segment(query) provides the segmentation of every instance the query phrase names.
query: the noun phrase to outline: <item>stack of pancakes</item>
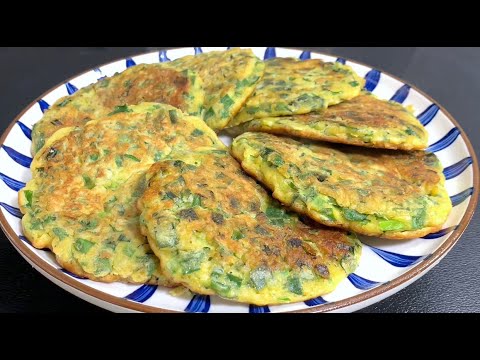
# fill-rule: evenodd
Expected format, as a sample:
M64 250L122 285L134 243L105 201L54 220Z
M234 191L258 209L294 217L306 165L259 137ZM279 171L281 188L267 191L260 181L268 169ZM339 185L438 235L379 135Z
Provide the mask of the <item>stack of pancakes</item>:
M233 49L189 56L167 63L138 65L93 84L57 101L34 127L32 134L32 179L19 194L24 234L36 248L51 248L61 266L78 275L97 281L159 284L166 286L183 286L196 293L215 294L228 299L260 305L288 303L309 299L330 292L358 266L362 247L355 233L392 239L411 239L440 229L452 207L445 189L441 165L435 155L425 152L428 134L410 110L397 103L381 100L363 90L364 82L348 65L280 57L261 62L250 50ZM221 142L216 133L222 131L236 137L229 149Z

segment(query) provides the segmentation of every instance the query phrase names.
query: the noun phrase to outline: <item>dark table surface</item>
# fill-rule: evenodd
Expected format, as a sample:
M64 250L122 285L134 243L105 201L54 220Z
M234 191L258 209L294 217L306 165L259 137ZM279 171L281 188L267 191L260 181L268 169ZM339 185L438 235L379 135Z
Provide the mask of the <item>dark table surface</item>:
M480 89L480 48L429 48L413 47L391 48L387 47L369 48L364 47L350 48L309 48L307 49L350 58L384 70L409 82L429 94L455 117L468 135L477 153L480 146L480 122L478 109ZM40 94L70 77L99 65L131 55L158 50L159 48L136 48L84 47L80 48L0 48L0 78L2 82L0 89L0 132L4 131L17 114ZM461 239L441 262L421 279L394 295L361 311L362 312L480 312L480 213L477 211ZM58 287L34 270L16 251L1 231L0 234L0 312L101 312L105 311L78 298Z

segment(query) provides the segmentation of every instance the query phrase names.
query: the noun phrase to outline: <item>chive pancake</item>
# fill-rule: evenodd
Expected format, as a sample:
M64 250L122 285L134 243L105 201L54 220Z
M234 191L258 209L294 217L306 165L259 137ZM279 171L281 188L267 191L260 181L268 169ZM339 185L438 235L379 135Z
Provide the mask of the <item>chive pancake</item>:
M215 294L227 299L259 305L296 302L319 296L330 292L357 267L361 251L360 243L353 234L315 224L307 224L301 221L296 214L287 211L259 185L242 171L240 166L227 151L213 148L176 155L175 159L162 160L151 167L147 174L147 189L139 201L141 231L146 236L151 247L160 260L162 272L172 281L200 294Z
M241 162L243 169L273 191L273 196L296 211L310 217L320 223L350 230L362 234L393 239L409 239L419 237L439 230L445 222L452 207L451 202L444 185L445 180L440 162L434 154L421 151L409 152L371 149L351 146L335 146L327 143L305 144L295 140L264 133L243 133L232 142L232 154Z
M233 120L229 123L228 127L235 126L247 121L260 118L299 114L304 114L323 109L358 96L366 81L356 74L351 67L335 62L324 62L318 59L306 60L302 61L294 58L274 58L265 61L264 77L257 85L253 94L248 99L243 107Z
M174 68L182 70L187 69L191 70L198 74L203 80L203 88L205 92L205 102L203 108L203 118L208 125L213 129L218 131L225 127L230 120L236 115L246 100L253 92L257 83L262 79L265 66L263 62L253 54L252 49L246 49L234 48L226 51L213 51L190 56L186 56L165 64Z
M115 111L120 111L124 105L133 105L143 102L152 102L165 103L176 107L190 114L199 114L204 102L204 92L201 80L196 74L189 70L179 71L174 69L166 68L161 64L139 64L113 76L104 78L95 83L80 89L71 95L58 99L50 108L45 111L44 115L34 126L32 132L32 155L41 149L50 136L59 129L72 126L81 126L91 120L99 118Z
M143 103L122 109L103 118L91 121L81 127L66 127L53 134L31 163L32 178L19 193L20 210L24 215L22 219L23 233L36 248L51 248L60 265L75 274L94 280L107 282L116 281L135 283L171 284L160 272L158 260L151 250L144 236L140 233L136 203L146 187L145 173L153 163L171 155L177 150L192 151L203 147L225 149L215 134L200 118L186 115L176 108L167 105L152 103Z
M354 98L323 110L306 114L274 117L266 117L255 119L229 129L229 133L236 135L246 132L264 132L330 142L341 143L368 147L407 150L421 150L426 148L428 144L428 133L422 125L409 109L395 102L378 99L375 95L366 92Z

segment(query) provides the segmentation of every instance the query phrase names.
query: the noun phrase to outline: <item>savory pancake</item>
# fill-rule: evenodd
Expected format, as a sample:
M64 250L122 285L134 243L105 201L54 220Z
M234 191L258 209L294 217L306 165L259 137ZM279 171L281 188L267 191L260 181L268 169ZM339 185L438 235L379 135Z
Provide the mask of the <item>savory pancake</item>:
M139 231L137 201L146 186L145 173L153 163L171 155L176 150L190 151L202 147L226 149L213 131L199 118L186 115L176 108L163 104L144 103L127 107L106 117L91 121L81 127L69 127L59 130L50 137L41 151L37 153L31 165L32 179L19 193L19 205L23 215L22 222L23 232L36 248L51 248L60 265L78 275L105 282L118 281L137 283L167 283L159 271L158 260L152 252L145 238Z
M360 243L353 234L317 225L307 225L299 220L295 214L288 212L259 185L242 171L238 163L225 150L206 150L193 153L175 154L175 160L164 160L154 164L147 174L148 187L139 201L141 230L147 237L151 247L160 260L162 272L172 281L183 285L196 293L205 294L215 294L231 300L261 305L294 302L312 298L330 292L349 274L357 267L361 251Z
M318 59L314 59L302 61L294 58L273 58L265 62L265 69L263 78L256 87L254 92L234 119L229 123L228 127L235 126L247 121L259 118L308 113L326 108L357 96L365 84L365 80L357 75L349 66L338 63L324 62Z
M77 91L73 94L59 99L47 110L41 120L34 125L32 132L32 155L42 148L46 140L56 131L62 128L72 126L80 126L91 120L104 116L112 112L120 111L124 105L133 105L143 102L150 102L165 103L176 107L192 115L199 114L204 101L204 93L201 80L196 74L189 70L180 72L174 69L165 68L162 64L142 64L128 68L123 72L102 79L97 82Z
M276 117L265 117L246 122L237 127L229 129L229 133L236 134L252 131L294 136L309 139L379 148L410 150L421 150L426 148L428 144L428 133L415 116L406 108L395 102L378 99L372 94L366 92L352 99L319 111L307 114Z
M273 196L296 211L302 213L323 224L348 229L362 234L393 239L409 239L422 236L440 229L446 220L452 206L444 185L445 180L440 162L434 154L421 151L408 152L328 145L324 143L310 144L303 144L295 140L264 133L243 133L232 142L232 154L240 161L245 170L273 191Z
M205 91L205 101L203 115L205 122L213 129L217 131L225 127L228 122L236 115L263 75L265 64L254 55L251 49L243 49L235 48L227 51L214 51L190 56L186 56L165 64L176 69L189 69L194 71L203 79L203 87Z

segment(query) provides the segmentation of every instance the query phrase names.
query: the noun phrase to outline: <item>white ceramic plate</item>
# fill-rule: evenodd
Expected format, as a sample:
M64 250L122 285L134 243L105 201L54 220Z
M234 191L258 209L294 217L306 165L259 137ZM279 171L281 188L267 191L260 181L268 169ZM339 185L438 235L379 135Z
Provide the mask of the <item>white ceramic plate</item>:
M30 129L42 116L43 111L56 100L96 81L101 77L112 75L136 64L168 61L187 55L227 48L183 48L145 54L117 61L89 71L73 78L42 95L25 109L11 124L0 140L0 206L0 219L1 227L19 253L41 273L58 285L77 296L94 304L113 311L124 311L161 312L166 311L209 312L289 312L354 311L374 303L393 294L422 276L442 259L457 241L470 220L477 202L479 177L476 157L469 141L456 121L428 96L399 80L378 70L351 61L326 55L281 48L253 48L254 53L261 58L280 57L319 58L324 60L345 62L366 79L366 88L381 98L394 100L405 105L414 105L415 114L429 132L430 145L429 150L435 152L445 168L446 186L454 207L442 231L417 239L406 241L391 241L372 238L363 238L363 251L359 267L331 293L322 297L299 303L261 307L227 301L214 296L193 296L175 297L169 294L169 289L150 285L143 286L114 283L107 284L79 278L60 268L51 252L33 248L22 235L17 198L17 193L31 177L29 169L30 161ZM229 145L230 139L223 137L224 141Z

